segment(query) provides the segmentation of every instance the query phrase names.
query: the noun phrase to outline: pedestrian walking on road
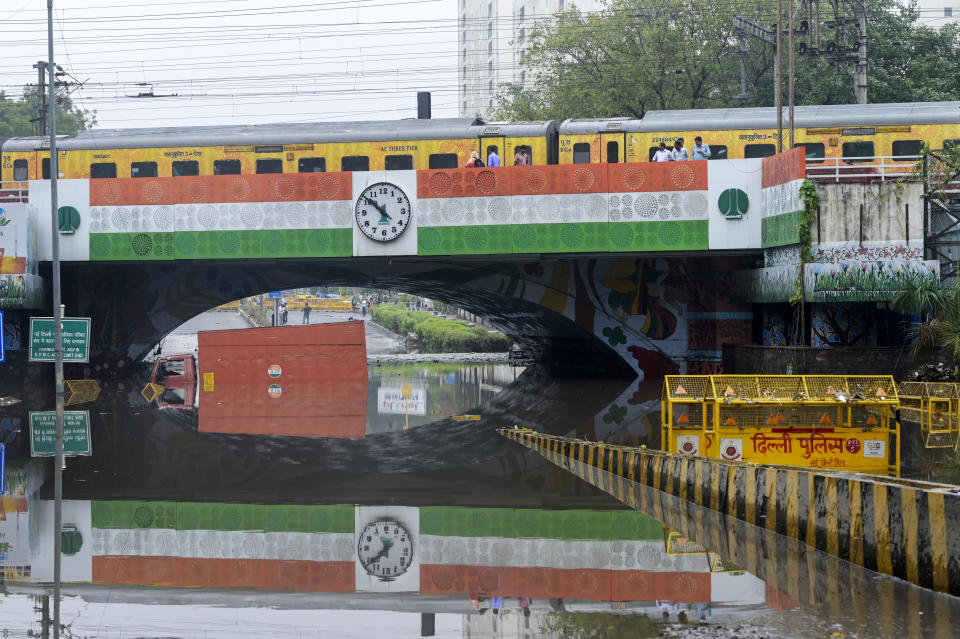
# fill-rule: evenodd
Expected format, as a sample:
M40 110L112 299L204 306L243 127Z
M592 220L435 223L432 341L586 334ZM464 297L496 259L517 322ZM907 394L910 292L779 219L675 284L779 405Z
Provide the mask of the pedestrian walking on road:
M308 303L305 302L303 310L303 319L302 324L309 324L311 320L309 320L311 309Z

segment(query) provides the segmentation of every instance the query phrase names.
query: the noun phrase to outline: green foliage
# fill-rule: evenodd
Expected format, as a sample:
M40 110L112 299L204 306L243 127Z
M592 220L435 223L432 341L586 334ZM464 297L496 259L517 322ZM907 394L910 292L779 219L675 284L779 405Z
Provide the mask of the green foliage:
M799 254L800 260L796 282L796 292L790 299L791 304L803 303L805 298L804 266L812 260L812 241L811 226L815 219L817 209L820 203L815 184L810 179L805 179L800 188L800 195L804 203L801 222L798 231L800 242Z
M24 87L24 93L22 98L18 100L10 99L0 90L0 137L32 136L36 134L36 124L30 120L36 116L36 87ZM63 97L58 101L57 112L57 135L73 135L96 125L96 112L82 109L75 107L69 97Z
M734 98L739 91L740 62L731 18L736 14L769 28L775 15L776 0L704 0L693 4L684 0L609 0L603 12L581 13L575 9L562 13L557 20L538 23L529 36L522 65L533 81L530 89L508 84L501 87L494 117L517 120L623 116L642 117L647 110L774 105L774 47L750 38L745 70L747 85L755 94L746 100ZM955 23L938 30L920 24L914 0L873 0L867 7L868 97L871 103L958 99L960 83L960 28ZM799 105L853 103L852 64L838 69L822 58L795 56L795 103ZM832 39L833 31L823 26L824 39ZM829 9L824 9L823 20L833 19ZM841 41L841 46L854 46L855 42ZM786 70L786 40L782 50Z
M954 364L954 380L960 379L960 277L952 288L940 288L927 285L912 287L903 291L891 303L891 307L898 312L914 315L919 315L921 319L911 327L911 354L918 359L929 352L939 349L944 349L951 353Z
M389 304L380 304L371 308L371 317L375 322L396 333L403 335L414 333L419 337L422 351L436 353L467 352L504 352L509 350L512 340L507 336L497 333L490 333L481 327L469 327L459 321L438 317L426 312L408 310L399 305Z
M656 637L660 636L660 626L644 614L620 614L605 612L594 612L588 613L563 611L549 614L544 622L543 627L549 636L561 639L619 639L625 637L638 638Z

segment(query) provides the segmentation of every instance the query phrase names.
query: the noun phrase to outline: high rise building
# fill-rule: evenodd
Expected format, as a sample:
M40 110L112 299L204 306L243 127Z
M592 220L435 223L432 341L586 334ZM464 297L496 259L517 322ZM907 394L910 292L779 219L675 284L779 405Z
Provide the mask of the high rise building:
M525 54L531 29L538 20L551 19L556 13L575 7L583 11L594 11L602 8L602 0L457 0L460 6L459 25L459 112L463 116L486 115L495 105L494 97L502 84L510 82L529 86L533 79L531 72L522 68L520 62Z

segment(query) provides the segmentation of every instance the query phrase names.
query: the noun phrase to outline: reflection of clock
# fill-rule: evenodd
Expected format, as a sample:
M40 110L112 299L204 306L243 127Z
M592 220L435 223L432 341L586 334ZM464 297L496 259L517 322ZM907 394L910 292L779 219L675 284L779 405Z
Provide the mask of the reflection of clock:
M390 581L403 574L408 570L413 559L413 542L406 528L396 520L379 520L367 524L360 533L357 550L360 563L368 574L379 578L383 581Z
M364 189L357 200L355 211L356 222L361 232L369 238L376 241L387 242L398 238L409 225L411 217L411 208L409 199L404 191L397 185L386 182L377 182Z

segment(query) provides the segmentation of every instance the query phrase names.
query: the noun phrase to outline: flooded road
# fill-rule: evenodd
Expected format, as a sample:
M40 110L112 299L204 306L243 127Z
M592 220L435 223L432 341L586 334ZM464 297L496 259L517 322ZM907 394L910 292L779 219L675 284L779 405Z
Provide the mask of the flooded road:
M517 637L953 637L960 621L959 600L878 576L769 533L679 504L667 509L665 495L652 496L671 517L630 509L612 496L497 434L495 429L520 423L553 433L597 438L613 403L636 387L632 380L558 379L539 368L492 364L373 361L358 392L325 393L325 383L300 387L287 366L271 381L257 363L265 389L249 398L218 376L210 389L181 394L183 403L160 408L141 394L153 370L149 363L121 378L104 378L98 400L72 408L91 412L93 455L69 458L64 473L64 637ZM20 420L22 435L8 447L7 487L0 524L5 595L0 601L0 631L5 636L41 636L44 626L43 597L52 574L52 469L48 459L29 460L27 413L44 405L4 407L4 419ZM198 351L196 331L240 328L246 321L232 313L207 313L165 338L160 355ZM398 339L368 323L365 327L367 353L389 352ZM243 360L220 351L230 369ZM216 411L239 406L228 421ZM264 390L275 383L284 387L275 397ZM689 530L704 530L704 539L693 539Z

